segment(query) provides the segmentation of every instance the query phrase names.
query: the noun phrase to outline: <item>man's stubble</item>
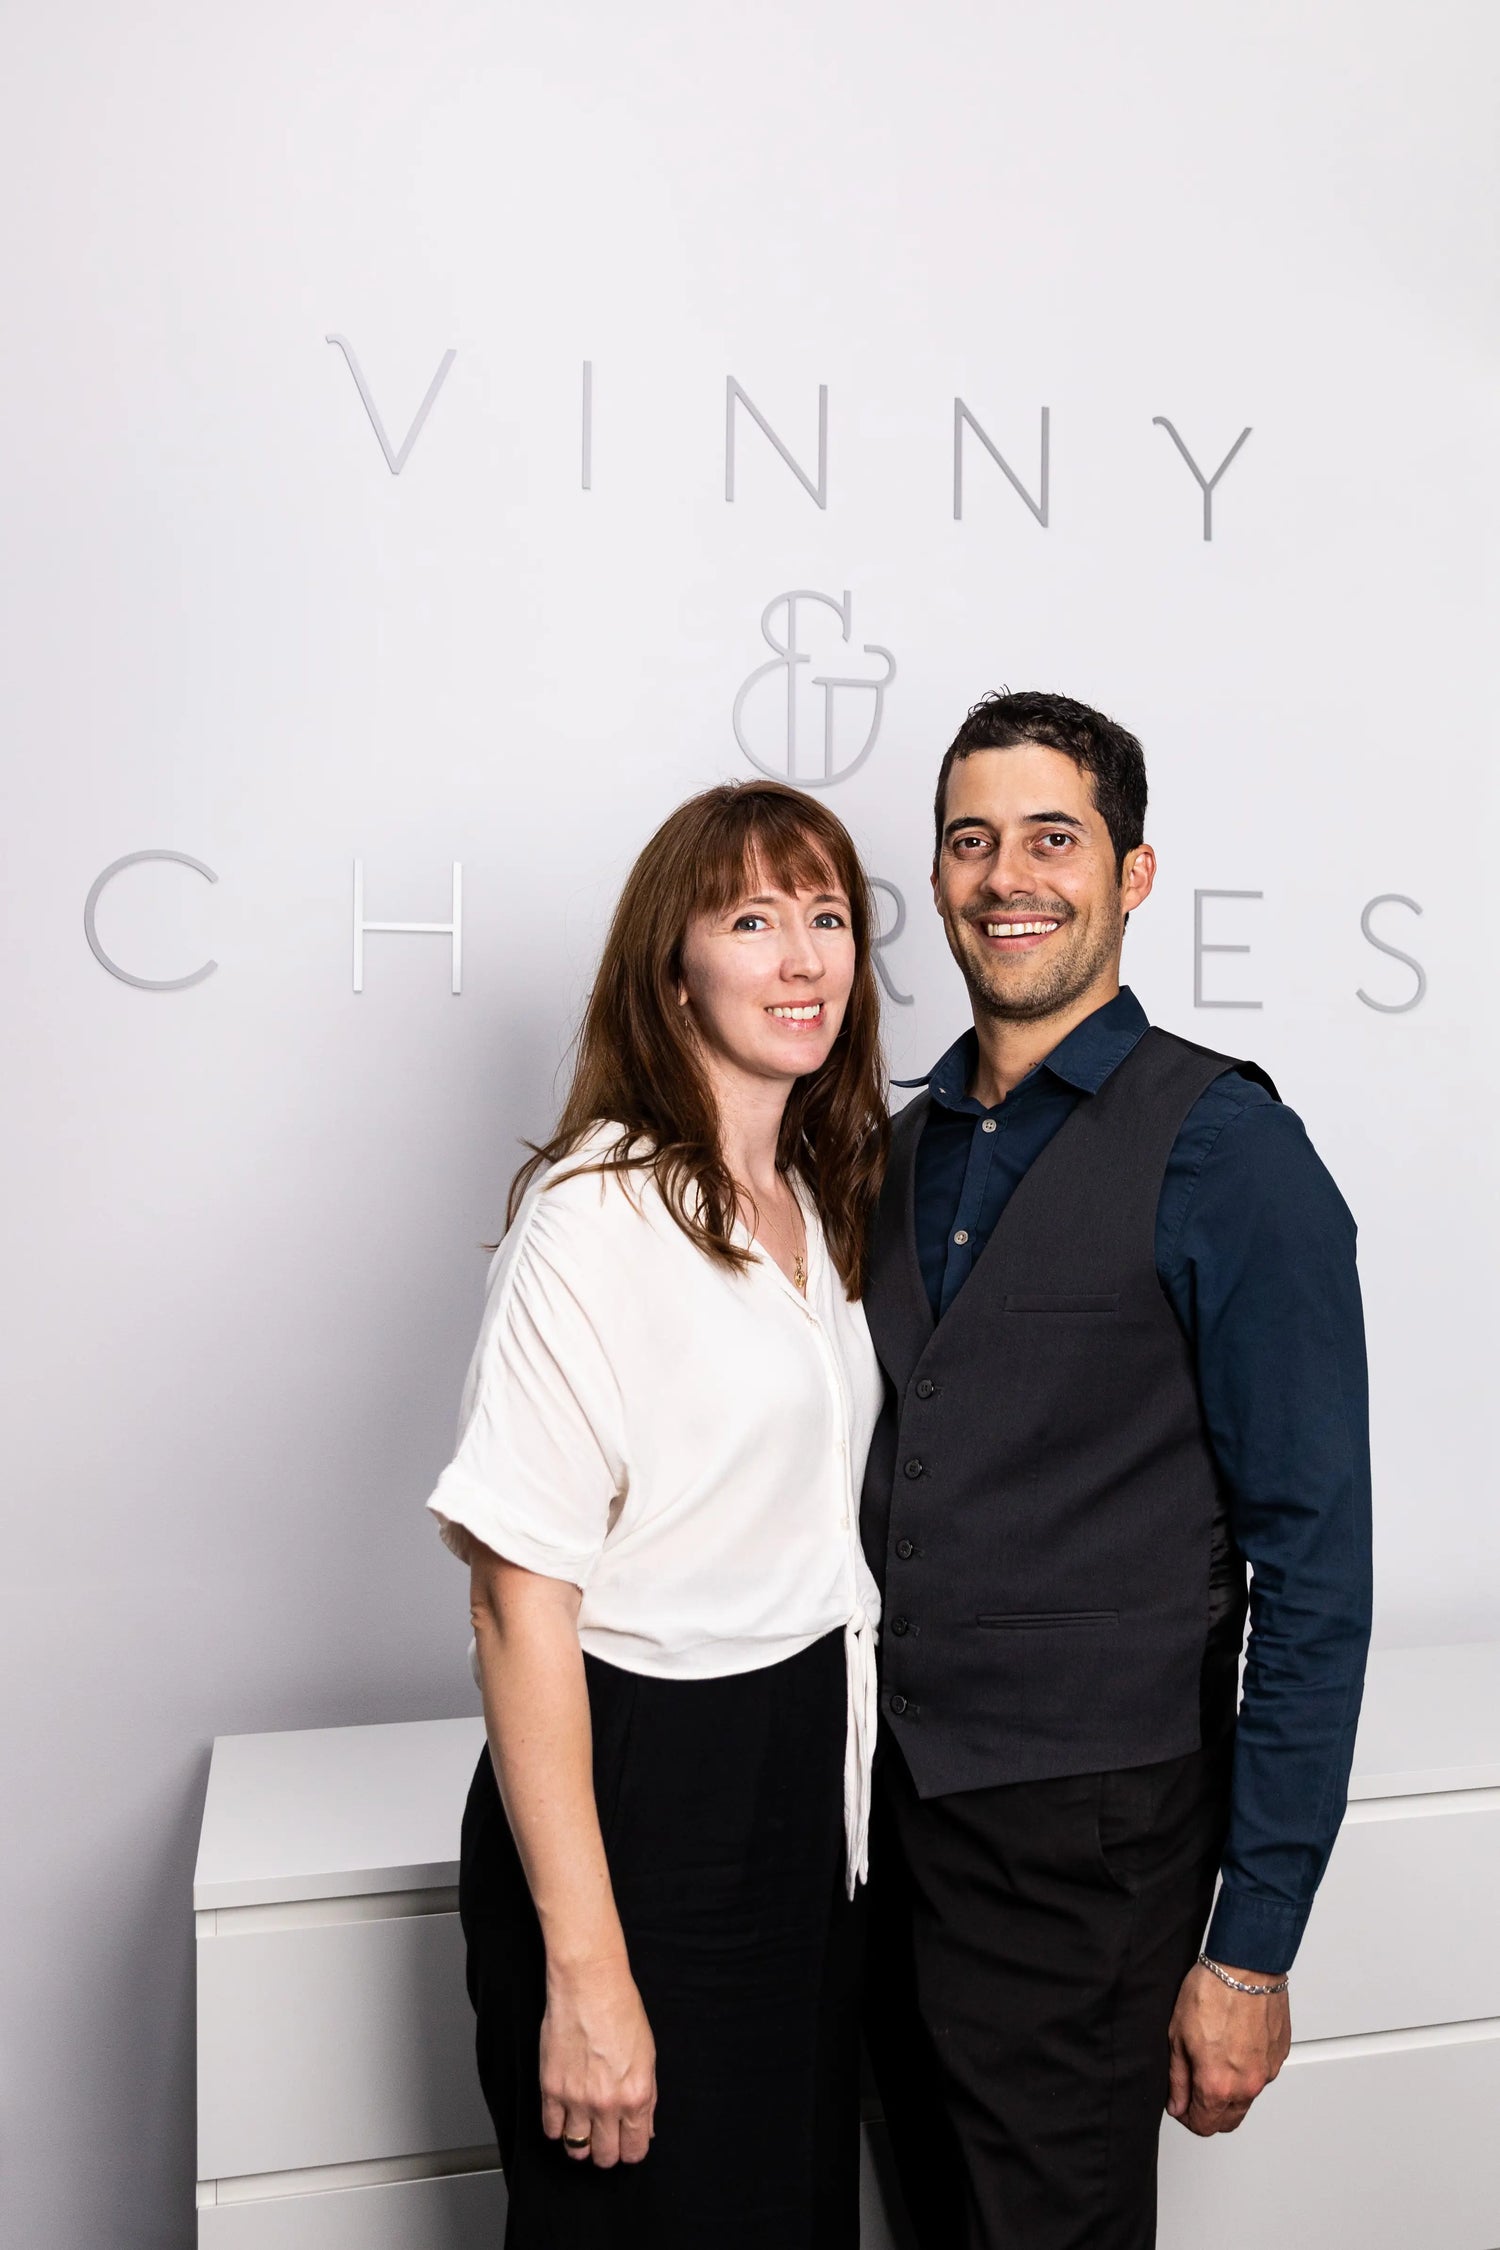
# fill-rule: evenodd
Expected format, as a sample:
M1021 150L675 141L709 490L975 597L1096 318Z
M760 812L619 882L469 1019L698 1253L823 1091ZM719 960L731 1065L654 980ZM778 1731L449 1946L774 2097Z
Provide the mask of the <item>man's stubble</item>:
M960 915L942 914L949 945L966 983L975 1012L1005 1022L1029 1024L1068 1009L1118 959L1125 916L1105 917L1081 936L1072 930L1078 915L1064 901L1027 898ZM1050 945L1073 934L1033 981L1027 982L1006 971L1003 963L968 945L961 931L971 921L1019 917L1057 919L1063 925Z

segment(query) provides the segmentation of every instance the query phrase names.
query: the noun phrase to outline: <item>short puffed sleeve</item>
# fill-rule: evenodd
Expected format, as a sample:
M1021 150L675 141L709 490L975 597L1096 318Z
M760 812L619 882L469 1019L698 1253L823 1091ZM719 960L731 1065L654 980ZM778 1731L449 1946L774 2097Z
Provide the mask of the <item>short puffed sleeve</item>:
M598 1264L599 1184L596 1178L534 1187L492 1264L481 1331L464 1389L457 1450L427 1503L450 1550L468 1562L475 1540L527 1570L585 1587L601 1553L615 1500L624 1490L623 1416L607 1335L608 1296Z

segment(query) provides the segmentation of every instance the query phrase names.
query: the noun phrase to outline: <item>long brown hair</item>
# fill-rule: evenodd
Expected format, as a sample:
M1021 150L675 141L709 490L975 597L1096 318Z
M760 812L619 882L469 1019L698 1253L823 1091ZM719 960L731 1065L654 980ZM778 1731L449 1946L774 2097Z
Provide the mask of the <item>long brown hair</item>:
M544 1165L566 1158L601 1121L617 1121L622 1134L590 1169L620 1173L649 1169L676 1223L710 1258L739 1270L751 1256L734 1238L737 1192L721 1152L716 1102L690 1026L678 999L683 943L694 916L722 912L762 880L790 892L835 884L849 897L856 966L846 1013L829 1056L818 1070L795 1081L782 1118L777 1168L799 1176L814 1198L832 1258L852 1299L863 1289L867 1233L884 1166L888 1134L879 1004L872 950L874 919L867 879L843 823L815 799L777 782L759 781L713 787L679 806L659 827L632 867L613 917L576 1045L573 1079L552 1139L537 1146L512 1183L506 1219L509 1225L531 1180Z

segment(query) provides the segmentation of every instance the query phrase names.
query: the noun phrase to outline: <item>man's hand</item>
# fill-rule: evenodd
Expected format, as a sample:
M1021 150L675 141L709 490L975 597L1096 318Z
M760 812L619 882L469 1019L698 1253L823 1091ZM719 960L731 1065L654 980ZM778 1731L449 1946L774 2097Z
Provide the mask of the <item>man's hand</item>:
M1261 1998L1232 1990L1200 1966L1195 1965L1182 1985L1169 2030L1170 2072L1168 2114L1202 2137L1236 2129L1263 2088L1277 2076L1290 2046L1290 2008L1286 1993ZM1258 1972L1227 1970L1244 1983L1275 1981Z

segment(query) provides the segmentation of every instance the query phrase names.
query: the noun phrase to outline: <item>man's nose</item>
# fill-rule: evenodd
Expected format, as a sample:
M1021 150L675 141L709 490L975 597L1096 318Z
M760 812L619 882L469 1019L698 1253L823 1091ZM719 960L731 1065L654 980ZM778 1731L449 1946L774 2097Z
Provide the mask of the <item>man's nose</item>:
M1031 876L1020 839L1006 841L1002 838L988 869L985 886L986 891L998 899L1031 889Z

